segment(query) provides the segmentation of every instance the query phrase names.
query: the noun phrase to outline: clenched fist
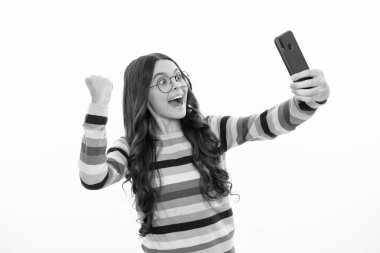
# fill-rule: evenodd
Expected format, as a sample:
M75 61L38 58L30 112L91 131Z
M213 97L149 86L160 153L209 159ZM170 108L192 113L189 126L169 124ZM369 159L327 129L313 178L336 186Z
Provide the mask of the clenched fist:
M110 100L113 87L113 86L112 82L108 79L104 77L96 75L92 75L89 77L85 78L85 82L91 94L92 99L92 103L100 104L104 105L108 105L108 104Z

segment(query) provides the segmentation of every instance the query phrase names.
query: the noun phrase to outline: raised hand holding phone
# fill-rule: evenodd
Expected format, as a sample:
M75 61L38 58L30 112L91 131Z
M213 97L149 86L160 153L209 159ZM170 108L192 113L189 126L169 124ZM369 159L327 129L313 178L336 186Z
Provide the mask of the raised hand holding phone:
M276 37L274 41L279 52L293 82L290 86L297 99L307 102L313 101L321 103L325 103L329 95L329 88L326 82L322 71L318 69L310 69L296 40L293 32L289 30L284 33Z
M325 103L330 94L328 85L323 74L322 70L318 69L308 69L303 71L302 71L291 76L291 80L297 80L297 82L290 83L290 87L295 95L297 99L301 100L305 102L309 102L314 101L320 104Z

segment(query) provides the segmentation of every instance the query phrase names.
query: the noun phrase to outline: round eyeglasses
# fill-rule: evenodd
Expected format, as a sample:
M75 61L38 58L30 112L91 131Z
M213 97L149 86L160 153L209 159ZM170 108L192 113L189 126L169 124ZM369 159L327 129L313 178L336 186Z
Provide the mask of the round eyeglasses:
M151 88L157 86L158 86L159 90L164 93L168 93L172 90L173 86L173 81L172 83L171 78L175 77L175 81L181 85L180 87L188 87L189 85L189 76L187 72L183 71L181 72L183 73L180 72L176 74L177 75L171 77L165 76L163 76L158 79L156 84L150 87Z

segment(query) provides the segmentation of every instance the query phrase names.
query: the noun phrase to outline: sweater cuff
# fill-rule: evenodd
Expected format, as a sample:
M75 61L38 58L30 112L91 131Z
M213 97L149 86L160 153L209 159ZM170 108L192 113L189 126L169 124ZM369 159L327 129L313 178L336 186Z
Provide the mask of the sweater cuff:
M106 125L108 119L107 114L108 116L108 105L90 103L88 107L87 113L85 119L85 124L105 125Z
M306 102L306 104L310 107L315 109L319 108L319 107L327 102L327 99L323 101L314 101Z

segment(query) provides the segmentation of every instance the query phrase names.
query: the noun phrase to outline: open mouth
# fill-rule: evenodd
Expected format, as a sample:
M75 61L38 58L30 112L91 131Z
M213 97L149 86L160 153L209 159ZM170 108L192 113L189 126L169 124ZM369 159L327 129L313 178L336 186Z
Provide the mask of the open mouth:
M169 101L168 103L174 106L178 106L183 104L184 100L182 96L181 98L179 98Z

